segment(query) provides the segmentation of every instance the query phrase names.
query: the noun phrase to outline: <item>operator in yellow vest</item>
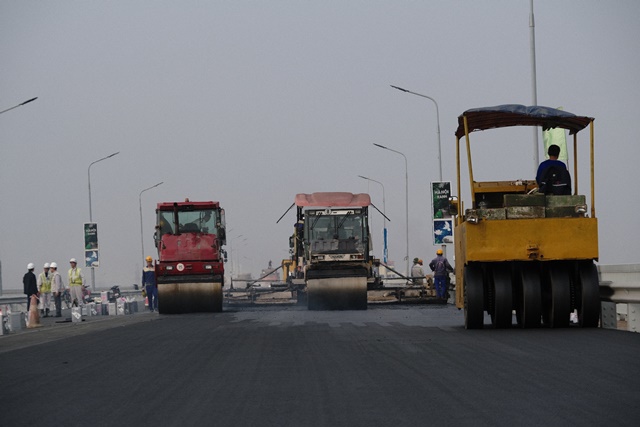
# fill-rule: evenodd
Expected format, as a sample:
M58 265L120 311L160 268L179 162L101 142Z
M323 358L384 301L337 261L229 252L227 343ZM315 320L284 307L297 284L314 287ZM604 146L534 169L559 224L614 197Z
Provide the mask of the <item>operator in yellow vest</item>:
M44 317L48 317L50 312L51 292L51 280L52 274L49 273L49 269L50 267L49 263L45 263L43 267L43 272L38 276L37 283L38 289L40 293L40 299L42 304L41 315Z
M83 297L83 287L85 283L83 274L80 268L77 268L77 263L75 258L70 258L70 265L71 267L68 272L68 280L71 298L73 302L76 306L84 304Z

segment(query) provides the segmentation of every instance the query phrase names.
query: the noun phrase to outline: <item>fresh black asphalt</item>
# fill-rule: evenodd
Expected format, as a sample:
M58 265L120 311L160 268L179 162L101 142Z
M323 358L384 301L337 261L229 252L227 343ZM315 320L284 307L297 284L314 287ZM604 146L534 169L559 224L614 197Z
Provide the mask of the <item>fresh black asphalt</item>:
M0 338L0 418L5 426L30 425L98 426L125 425L183 426L200 425L233 426L496 426L637 425L640 418L640 335L622 331L577 328L524 330L464 330L462 313L451 306L419 305L370 305L367 311L311 312L296 306L226 307L224 313L163 316L149 313L95 319L81 324L49 324L42 328Z

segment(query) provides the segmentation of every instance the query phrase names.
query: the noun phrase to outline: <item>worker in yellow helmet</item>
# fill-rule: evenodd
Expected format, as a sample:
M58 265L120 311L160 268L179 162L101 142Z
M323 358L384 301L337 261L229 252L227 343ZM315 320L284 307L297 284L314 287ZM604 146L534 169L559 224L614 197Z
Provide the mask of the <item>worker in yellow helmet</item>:
M158 295L156 279L155 274L155 269L153 265L153 260L151 256L147 256L145 260L147 264L143 269L142 280L142 284L145 288L148 300L148 307L151 312L158 311Z
M448 260L444 257L442 249L438 249L436 253L437 256L430 262L429 267L433 271L434 275L434 283L436 290L436 297L440 299L446 298L446 280L449 273L454 271L453 267L449 264Z

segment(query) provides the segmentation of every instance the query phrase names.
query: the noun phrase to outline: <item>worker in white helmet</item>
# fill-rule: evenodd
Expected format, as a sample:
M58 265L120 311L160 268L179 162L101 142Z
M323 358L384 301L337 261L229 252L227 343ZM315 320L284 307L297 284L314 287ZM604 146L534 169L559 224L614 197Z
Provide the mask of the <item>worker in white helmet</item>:
M36 277L33 271L34 271L35 265L32 263L28 263L27 268L28 270L23 277L23 282L24 292L27 296L27 312L29 311L31 299L31 295L38 294L38 289L37 284Z
M54 302L56 311L55 317L61 317L61 301L62 293L64 290L64 285L60 274L57 269L57 263L54 262L50 263L51 284L51 288L52 294L54 298Z
M40 294L40 299L42 304L41 315L44 317L49 317L51 297L51 276L49 272L50 268L49 263L45 263L43 267L43 272L40 273L37 280L38 289Z
M77 267L77 262L75 258L70 258L70 265L71 267L68 272L68 281L70 293L71 298L75 306L82 305L84 304L83 295L82 290L85 283L84 277L80 268Z

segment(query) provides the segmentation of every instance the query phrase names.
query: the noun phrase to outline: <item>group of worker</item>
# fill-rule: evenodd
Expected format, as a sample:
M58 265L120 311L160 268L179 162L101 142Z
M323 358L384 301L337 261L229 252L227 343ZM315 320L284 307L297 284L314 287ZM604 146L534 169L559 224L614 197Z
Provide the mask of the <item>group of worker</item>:
M445 256L444 258L442 249L438 249L436 253L436 257L429 263L429 267L433 273L433 279L436 292L436 297L439 299L446 299L447 283L447 278L449 273L455 271ZM414 284L420 286L424 286L424 278L427 278L423 269L423 260L415 257L413 261L414 264L411 270L411 277Z
M50 313L51 300L53 299L55 310L55 317L61 317L62 303L62 295L65 290L64 284L56 262L52 262L43 264L43 270L36 279L34 271L35 267L34 263L30 263L26 266L28 270L23 277L24 292L27 296L27 311L29 311L32 295L36 295L41 304L41 315L44 317L49 317ZM74 305L78 306L84 304L83 293L83 287L86 283L81 269L77 267L77 262L75 258L71 258L68 273L69 292Z
M24 292L27 296L27 310L29 312L32 294L37 296L41 306L40 313L42 317L49 317L52 298L55 306L55 317L61 317L62 303L62 294L66 290L56 262L43 264L43 271L36 277L34 271L35 267L34 263L28 263L27 272L23 277ZM85 284L85 279L81 269L77 265L76 258L71 258L68 274L69 293L74 306L84 305L83 288ZM143 270L142 282L148 297L150 311L158 311L157 285L155 278L155 271L152 259L149 255L146 259L147 265Z

